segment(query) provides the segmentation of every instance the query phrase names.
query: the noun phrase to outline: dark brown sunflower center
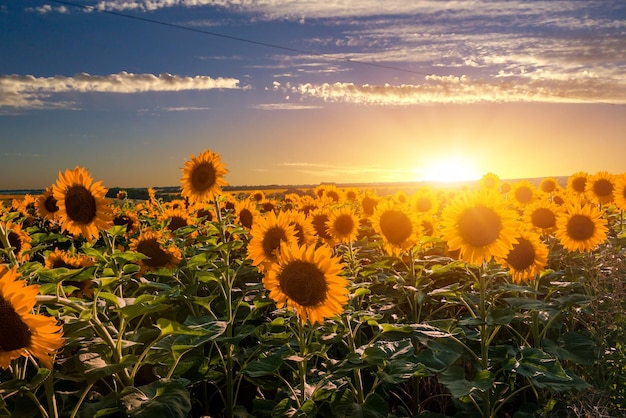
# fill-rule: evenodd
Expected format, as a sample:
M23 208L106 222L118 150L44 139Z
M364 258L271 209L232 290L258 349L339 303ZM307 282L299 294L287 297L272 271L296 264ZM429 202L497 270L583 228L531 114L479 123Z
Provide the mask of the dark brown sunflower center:
M216 182L217 178L215 167L209 162L204 162L197 165L193 170L190 177L190 181L192 186L194 190L202 192L207 190L214 186Z
M47 211L51 213L55 213L60 209L57 205L57 200L51 195L50 195L45 199L44 204L44 206Z
M141 260L145 265L153 268L162 267L168 265L171 261L171 255L162 249L160 244L155 237L150 239L140 241L137 246L137 251L149 258Z
M572 180L571 185L573 190L579 193L580 193L584 192L586 184L586 178L582 177L577 177Z
M355 200L357 197L356 193L352 191L348 191L346 194L346 198L349 200Z
M77 266L68 263L64 260L60 258L56 258L52 262L51 268L66 268L70 269L77 268Z
M88 189L81 185L73 185L67 189L64 200L67 216L73 221L80 224L88 224L92 222L96 216L97 207L95 198Z
M275 251L279 249L281 242L287 240L286 234L284 229L276 226L269 229L264 235L262 244L264 256L273 260Z
M292 227L293 226L296 233L296 237L299 245L303 245L305 243L306 239L303 226L301 224L297 223L291 223Z
M374 212L375 207L377 206L377 202L375 199L368 197L364 197L362 200L361 204L363 209L363 212L367 215L372 215Z
M275 205L270 202L263 202L261 206L261 210L264 212L268 212L276 210L275 209Z
M512 249L508 254L506 258L507 263L514 269L518 271L522 271L532 266L535 261L535 250L531 242L524 238L519 238L518 243L514 245Z
M0 298L0 352L7 352L28 347L31 341L31 333L29 328L22 320L19 314L14 309L10 302L6 301L1 295Z
M328 197L335 202L338 202L340 198L338 193L335 191L329 191L327 194Z
M299 260L295 260L290 262L284 266L278 275L278 279L280 287L284 294L291 300L305 307L313 307L323 303L326 299L327 285L324 274L315 264Z
M253 220L253 216L249 209L242 209L239 214L239 218L241 225L245 227L250 228L252 227Z
M554 227L556 224L556 217L554 213L550 210L546 208L539 208L532 212L531 216L531 220L532 224L539 228L545 229Z
M213 216L212 212L206 209L200 209L196 212L196 216L199 218L206 218L206 220L210 222L213 220Z
M584 241L594 236L595 226L593 220L586 216L578 214L579 215L573 215L569 220L567 224L567 233L570 238L576 241Z
M542 183L541 186L542 191L549 193L553 192L556 188L556 184L555 183L551 181L549 181Z
M460 216L459 223L459 232L464 241L475 247L482 247L491 244L497 240L502 229L501 221L498 215L491 209L483 207L473 207L468 209Z
M328 217L326 214L319 214L321 215L313 216L312 223L316 232L318 236L324 239L328 239L332 238L328 231L327 225Z
M416 207L419 213L420 212L428 212L432 207L432 201L429 199L424 197L420 197L416 202Z
M124 224L127 228L127 231L130 231L134 225L134 224L133 220L129 217L125 215L120 215L122 216L118 216L113 219L113 224L119 226L123 226Z
M175 231L188 225L188 224L187 220L180 216L172 216L170 221L168 225L168 229L172 231Z
M334 223L334 227L339 234L350 234L354 231L355 227L354 219L349 214L344 214L337 217Z
M380 221L380 228L382 233L388 242L393 245L400 245L406 241L410 237L413 232L413 226L411 221L405 213L393 210L388 210L381 214Z
M532 190L526 187L520 187L520 188L516 190L515 195L516 200L521 203L529 203L532 199L533 195Z
M19 254L22 244L22 242L20 236L16 233L12 231L11 230L8 234L8 241L10 246L15 248L15 252ZM4 244L0 241L0 247L4 248Z
M600 179L595 181L593 185L593 191L596 196L605 197L613 195L613 186L612 182L606 179Z

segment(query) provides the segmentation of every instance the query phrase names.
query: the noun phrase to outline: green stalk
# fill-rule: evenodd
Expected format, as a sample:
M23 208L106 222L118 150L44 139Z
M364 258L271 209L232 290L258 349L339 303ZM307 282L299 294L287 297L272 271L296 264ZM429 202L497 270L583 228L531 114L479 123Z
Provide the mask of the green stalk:
M53 373L52 371L46 380L45 379L44 386L46 397L49 417L58 418L59 415L58 412L55 394L53 378Z

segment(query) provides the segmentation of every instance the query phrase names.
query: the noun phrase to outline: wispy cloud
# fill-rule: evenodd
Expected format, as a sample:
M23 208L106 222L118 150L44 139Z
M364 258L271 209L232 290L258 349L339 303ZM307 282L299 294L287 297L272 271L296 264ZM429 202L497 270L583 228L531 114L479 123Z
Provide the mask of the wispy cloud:
M263 110L304 110L317 109L322 108L322 106L310 105L299 104L291 103L273 103L269 104L263 104L253 105L252 108Z
M68 107L70 103L52 100L52 95L57 93L74 92L84 93L88 92L129 94L151 92L174 92L188 90L240 89L239 80L232 78L214 78L207 76L186 77L168 74L155 75L151 74L136 74L121 72L121 73L102 76L97 76L81 73L71 77L62 76L46 77L36 77L32 75L0 75L0 107L19 108Z

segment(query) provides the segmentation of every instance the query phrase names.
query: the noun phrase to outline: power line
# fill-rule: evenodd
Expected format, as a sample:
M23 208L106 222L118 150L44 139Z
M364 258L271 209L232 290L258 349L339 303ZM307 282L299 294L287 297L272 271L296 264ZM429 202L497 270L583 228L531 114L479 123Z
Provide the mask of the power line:
M143 17L131 15L110 10L101 9L94 6L85 5L63 0L46 0L50 2L90 11L94 11L111 15L159 25L221 38L286 51L301 54L315 56L331 60L373 67L427 76L432 74L405 68L383 64L346 58L339 58L332 55L296 48L289 47L272 43L257 41L246 38L239 37L191 27Z

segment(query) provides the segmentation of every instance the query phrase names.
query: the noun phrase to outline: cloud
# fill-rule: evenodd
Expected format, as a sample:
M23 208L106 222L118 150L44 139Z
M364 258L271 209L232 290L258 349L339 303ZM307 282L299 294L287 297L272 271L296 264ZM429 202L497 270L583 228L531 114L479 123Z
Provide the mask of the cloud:
M322 106L308 105L289 103L274 103L272 104L260 104L252 106L254 108L264 110L304 110L317 109L322 108Z
M45 77L36 77L32 75L0 75L0 107L19 108L68 107L70 103L51 100L52 94L71 92L85 93L89 92L104 93L132 94L150 92L174 92L188 90L239 89L239 80L232 78L213 78L205 76L184 77L165 73L160 75L146 74L135 74L124 72L103 76L95 76L84 73L77 74L72 77L61 76Z
M581 103L596 102L618 104L626 104L626 80L622 78L606 79L587 72L569 76L555 75L545 72L534 72L530 74L519 73L501 74L499 79L486 81L465 76L427 76L425 82L420 84L405 84L395 85L389 84L377 85L346 83L306 83L293 85L289 83L281 84L274 81L273 88L286 94L297 94L304 98L316 98L327 102L397 106L440 104L454 104L520 102L566 103Z

